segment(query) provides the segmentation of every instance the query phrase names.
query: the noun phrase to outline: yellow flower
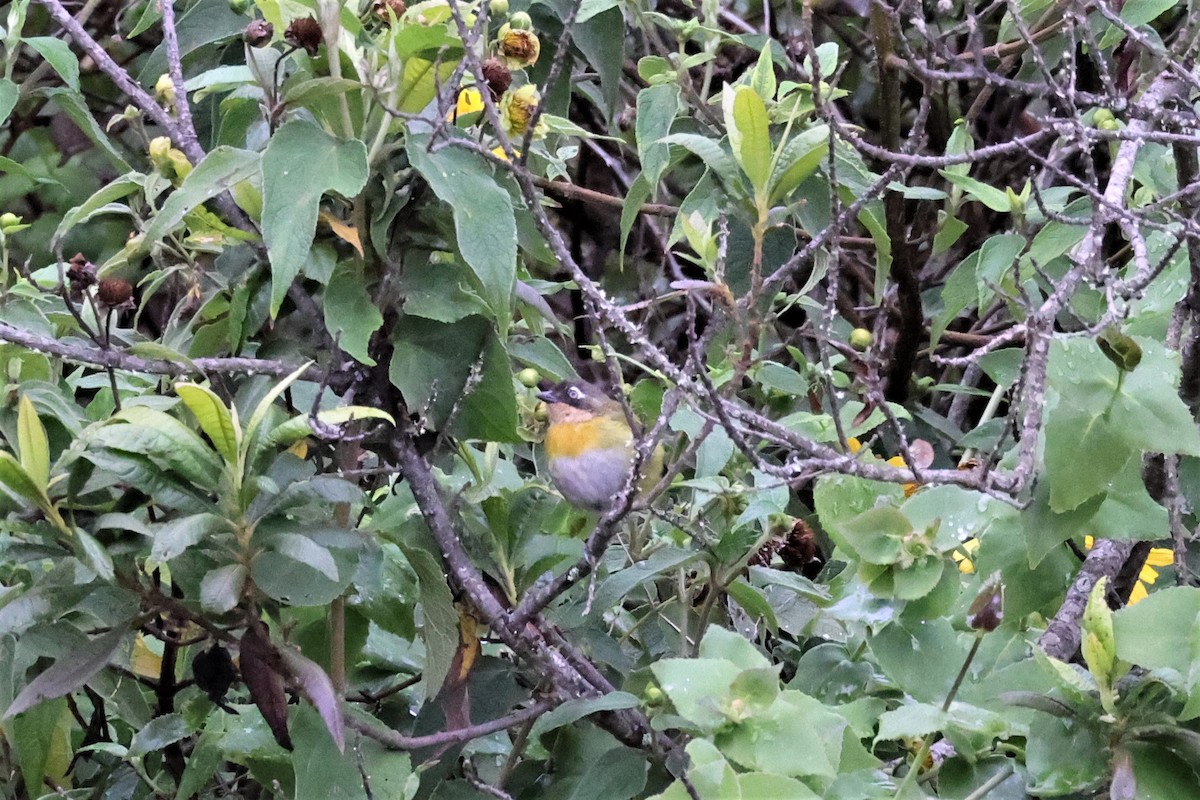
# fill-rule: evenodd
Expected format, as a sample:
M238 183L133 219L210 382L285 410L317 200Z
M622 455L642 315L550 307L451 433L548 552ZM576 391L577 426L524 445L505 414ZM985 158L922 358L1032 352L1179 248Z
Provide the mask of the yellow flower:
M1159 574L1157 569L1173 565L1175 560L1174 552L1167 548L1152 548L1149 553L1138 575L1138 579L1130 593L1127 605L1132 605L1148 597L1149 592L1147 587L1151 586L1157 581ZM1094 544L1094 538L1087 534L1084 541L1086 549L1090 550Z
M903 456L898 455L887 459L884 464L901 469L908 468ZM862 443L855 437L849 437L846 442L851 454L857 455L862 449ZM914 482L904 484L904 488L905 498L910 497L920 488L920 484Z
M509 69L519 69L536 64L540 54L540 40L532 30L513 29L506 24L499 33L498 50Z
M457 97L456 106L447 116L447 122L464 122L464 117L484 111L484 104L480 90L472 85L461 89Z
M502 146L495 146L490 152L498 158L504 161L510 161ZM515 155L519 157L521 154L519 150L514 150Z
M961 543L959 547L950 554L956 563L960 572L964 574L971 574L975 573L974 558L979 548L980 544L978 538L973 538Z
M510 137L516 139L523 138L540 102L540 95L535 85L527 84L514 91L507 91L502 98L499 111L503 128ZM534 139L539 139L545 136L546 126L543 120L539 121L533 132Z

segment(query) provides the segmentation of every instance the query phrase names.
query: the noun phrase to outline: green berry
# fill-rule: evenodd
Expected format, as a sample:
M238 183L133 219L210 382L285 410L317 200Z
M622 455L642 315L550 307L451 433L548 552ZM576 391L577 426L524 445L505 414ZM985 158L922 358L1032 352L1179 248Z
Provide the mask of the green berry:
M516 12L509 17L508 25L515 30L528 30L532 29L532 20L529 14L525 12ZM495 5L493 5L493 10L495 9Z
M539 371L533 368L524 368L517 374L517 378L520 383L527 388L535 388L538 384L541 378Z
M873 341L873 336L871 332L864 328L856 328L852 330L849 339L850 345L856 350L860 352L866 351L871 345Z
M492 0L489 7L489 16L493 19L507 14L509 9L509 4L508 0Z
M22 218L15 214L10 212L6 212L0 215L0 229L6 229L21 224Z

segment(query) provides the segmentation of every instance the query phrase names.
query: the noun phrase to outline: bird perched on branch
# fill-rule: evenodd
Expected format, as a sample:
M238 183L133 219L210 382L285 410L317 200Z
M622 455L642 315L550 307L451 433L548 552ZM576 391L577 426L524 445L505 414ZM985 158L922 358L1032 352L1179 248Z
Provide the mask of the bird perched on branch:
M537 395L547 403L549 424L545 439L545 449L551 479L566 500L576 506L596 512L607 511L625 485L635 454L635 435L620 403L607 396L601 387L582 381L570 380L553 385ZM664 452L660 443L642 466L638 492L645 492L652 488L663 474Z

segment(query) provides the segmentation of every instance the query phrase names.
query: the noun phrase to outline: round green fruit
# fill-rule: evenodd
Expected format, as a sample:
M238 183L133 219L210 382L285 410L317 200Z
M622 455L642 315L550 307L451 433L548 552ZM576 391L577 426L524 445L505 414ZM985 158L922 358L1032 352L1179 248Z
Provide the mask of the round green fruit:
M527 388L535 388L538 384L541 378L539 371L533 368L524 368L517 374L517 378L520 383Z
M860 352L866 351L871 345L873 341L873 336L871 332L864 328L856 328L852 330L849 339L850 345L856 350Z

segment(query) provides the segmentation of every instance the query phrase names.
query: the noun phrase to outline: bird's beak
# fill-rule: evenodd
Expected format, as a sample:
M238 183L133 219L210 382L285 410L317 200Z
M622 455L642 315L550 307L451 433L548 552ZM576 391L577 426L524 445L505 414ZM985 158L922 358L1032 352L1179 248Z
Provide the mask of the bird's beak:
M553 388L549 388L538 392L537 397L541 400L547 403L557 403L559 400Z

